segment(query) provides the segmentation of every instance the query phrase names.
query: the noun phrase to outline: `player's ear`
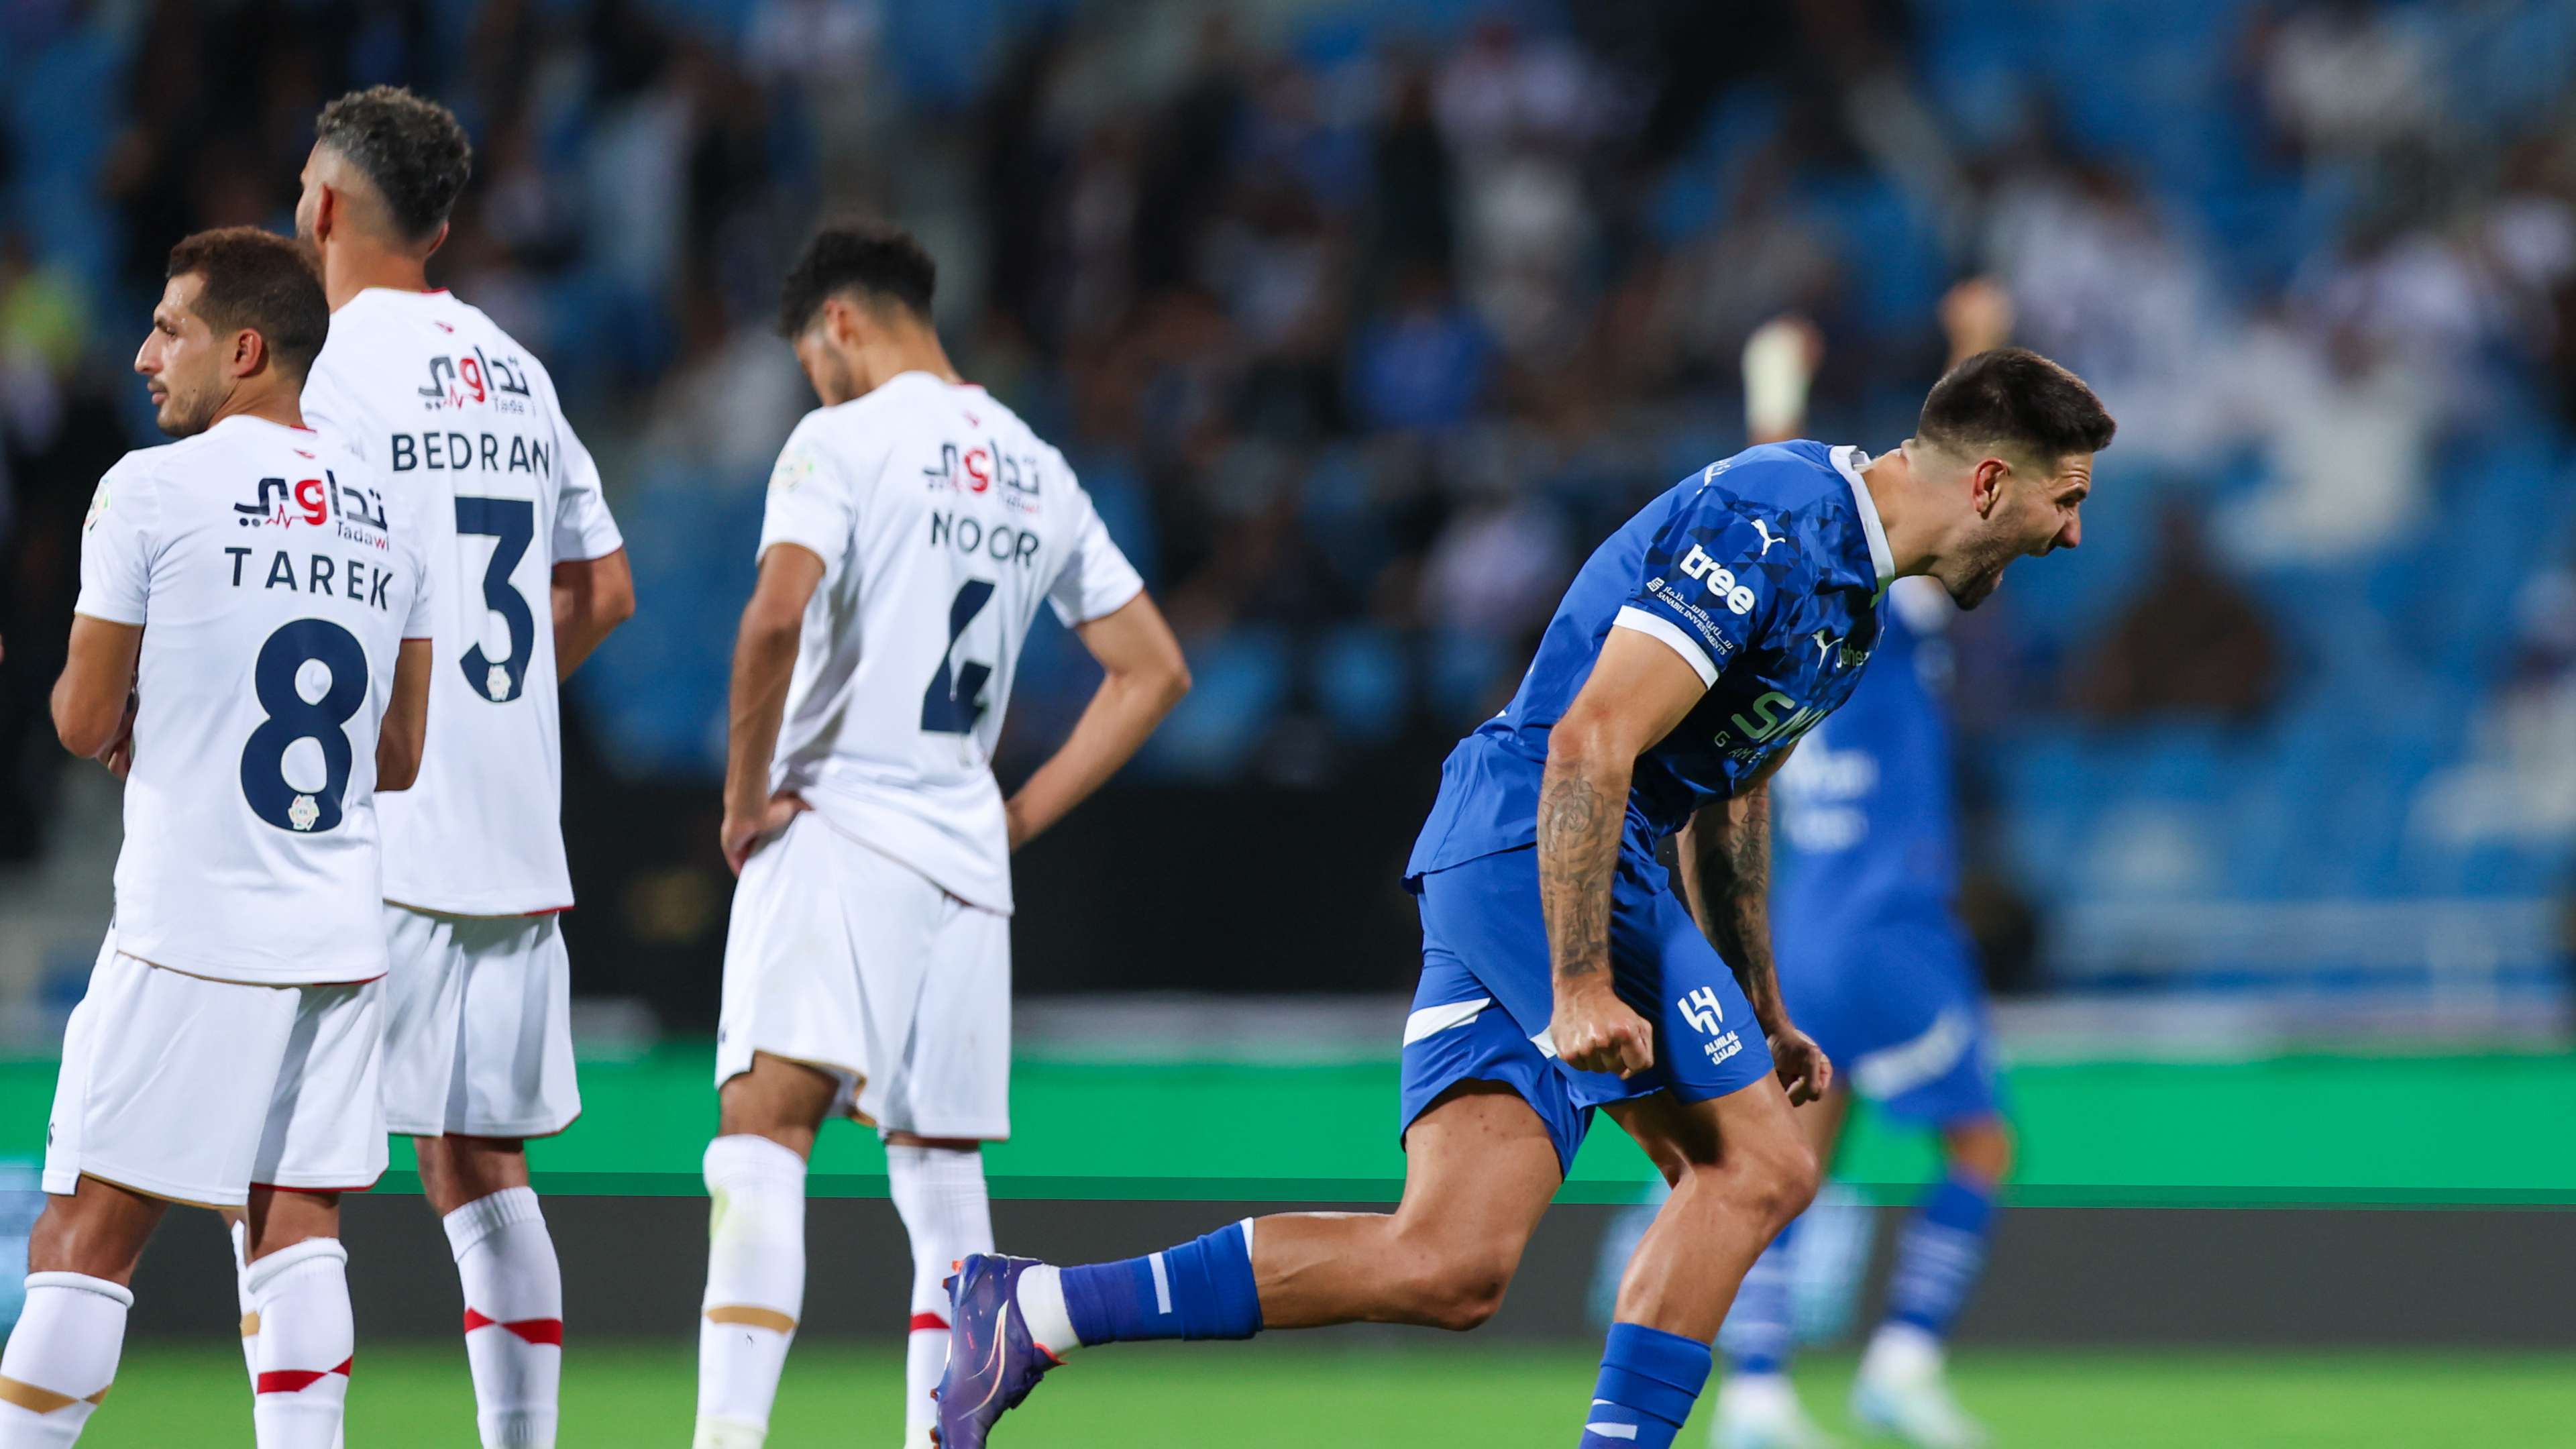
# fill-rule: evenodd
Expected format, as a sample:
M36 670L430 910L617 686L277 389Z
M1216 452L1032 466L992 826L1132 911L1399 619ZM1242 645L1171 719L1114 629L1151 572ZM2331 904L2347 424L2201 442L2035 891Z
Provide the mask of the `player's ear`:
M824 299L822 318L826 336L831 343L844 348L854 348L860 344L864 321L859 308L846 297L835 295Z
M1974 465L1971 477L1972 505L1981 518L1991 517L1993 510L2000 501L2006 480L2012 472L2009 462L1997 456L1988 455Z
M246 377L257 373L268 359L264 336L254 329L237 329L233 339L230 373L235 377Z
M435 254L448 238L450 231L450 223L442 222L427 244L423 257Z

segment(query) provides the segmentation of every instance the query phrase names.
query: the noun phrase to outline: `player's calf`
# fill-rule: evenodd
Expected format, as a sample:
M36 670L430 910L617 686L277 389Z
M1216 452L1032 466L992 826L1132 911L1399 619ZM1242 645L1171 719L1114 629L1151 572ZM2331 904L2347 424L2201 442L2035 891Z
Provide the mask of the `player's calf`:
M915 1266L907 1338L906 1449L927 1449L936 1421L935 1392L946 1366L950 1342L950 1298L945 1282L964 1258L992 1252L994 1245L988 1191L978 1142L954 1140L928 1141L908 1133L891 1134L887 1147L890 1194L906 1227Z
M313 1237L251 1260L246 1284L260 1323L253 1417L260 1449L330 1449L340 1440L348 1388L354 1365L354 1325L346 1275L347 1253L337 1238Z
M127 1287L143 1247L166 1208L166 1203L84 1176L69 1195L51 1197L30 1235L24 1308L0 1358L0 1449L35 1449L73 1444L114 1379L132 1295Z
M754 1449L763 1442L781 1371L801 1313L806 1270L805 1217L807 1162L817 1130L839 1091L839 1082L817 1069L765 1053L755 1053L750 1068L726 1080L720 1090L720 1134L705 1152L704 1173L711 1201L709 1265L701 1318L696 1449Z

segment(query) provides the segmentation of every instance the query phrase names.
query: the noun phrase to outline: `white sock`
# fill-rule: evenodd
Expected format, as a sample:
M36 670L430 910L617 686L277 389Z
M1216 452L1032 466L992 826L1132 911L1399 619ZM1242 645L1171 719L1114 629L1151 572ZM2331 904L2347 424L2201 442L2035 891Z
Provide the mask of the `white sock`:
M316 1237L296 1244L249 1263L249 1289L260 1320L257 1389L254 1412L258 1449L330 1449L340 1438L354 1356L354 1327L346 1276L347 1254L339 1240Z
M1041 1265L1025 1270L1018 1283L1014 1297L1033 1341L1060 1361L1083 1346L1072 1327L1061 1283L1061 1269L1053 1265Z
M535 1193L528 1187L512 1187L478 1198L442 1218L457 1264L465 1305L465 1339L478 1407L483 1449L551 1449L555 1443L562 1358L562 1286L558 1260Z
M228 1224L236 1275L236 1285L241 1337L248 1381L256 1393L259 1320L252 1301L248 1280L247 1255L247 1229L245 1220L237 1219Z
M245 1219L234 1219L228 1224L236 1272L237 1299L241 1318L241 1338L247 1373L247 1382L254 1390L254 1409L257 1401L259 1317L252 1300L247 1261L247 1225ZM345 1427L333 1437L331 1449L342 1449Z
M1911 1381L1937 1377L1943 1372L1945 1353L1941 1340L1914 1324L1888 1321L1876 1330L1867 1348L1859 1372L1864 1377L1889 1377Z
M1768 1421L1796 1413L1798 1408L1794 1391L1787 1376L1781 1373L1735 1373L1724 1376L1719 1392L1721 1418L1739 1416Z
M949 1296L944 1284L958 1261L971 1254L990 1253L994 1246L988 1193L980 1151L891 1144L887 1147L890 1193L908 1232L914 1265L907 1347L906 1443L924 1447L937 1417L932 1393L944 1373L948 1347Z
M801 1310L805 1273L805 1161L793 1151L763 1137L745 1134L715 1138L705 1154L704 1172L711 1199L709 1266L701 1326L696 1449L755 1449L763 1440L783 1363Z
M0 1357L0 1449L52 1449L73 1444L114 1378L132 1296L126 1288L104 1280L65 1271L28 1274L23 1311Z

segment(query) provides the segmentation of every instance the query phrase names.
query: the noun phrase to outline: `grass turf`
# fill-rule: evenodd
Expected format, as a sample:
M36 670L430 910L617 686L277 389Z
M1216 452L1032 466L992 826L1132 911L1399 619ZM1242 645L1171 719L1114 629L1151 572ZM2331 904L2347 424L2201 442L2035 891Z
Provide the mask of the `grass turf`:
M2252 1352L2178 1354L1967 1352L1956 1367L1960 1396L1995 1429L1997 1449L2205 1449L2209 1446L2356 1449L2474 1442L2503 1449L2576 1445L2576 1359L2533 1355L2429 1354L2283 1354ZM997 1435L1003 1449L1082 1449L1150 1443L1184 1449L1308 1449L1314 1445L1558 1449L1572 1443L1593 1367L1585 1352L1353 1333L1332 1341L1122 1349L1088 1357L1052 1379ZM251 1444L241 1360L227 1350L140 1345L126 1355L113 1396L92 1421L83 1449L230 1449ZM566 1386L563 1449L685 1444L693 1415L693 1353L684 1346L577 1344ZM773 1449L898 1445L901 1362L897 1353L809 1342L792 1355L769 1441ZM353 1449L453 1449L474 1444L471 1397L460 1348L361 1348L347 1439ZM1808 1403L1825 1425L1858 1446L1840 1411L1851 1359L1817 1355L1799 1371ZM1705 1445L1705 1412L1680 1443Z

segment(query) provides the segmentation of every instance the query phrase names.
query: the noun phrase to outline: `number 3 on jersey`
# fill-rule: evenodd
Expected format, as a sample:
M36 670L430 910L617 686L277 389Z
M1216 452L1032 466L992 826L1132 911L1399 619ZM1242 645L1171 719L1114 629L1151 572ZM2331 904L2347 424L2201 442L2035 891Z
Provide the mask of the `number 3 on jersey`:
M990 665L977 662L954 663L953 658L962 635L993 596L995 583L971 578L963 584L951 603L947 644L923 698L920 727L926 733L970 734L986 708L982 692L993 671Z
M251 732L241 758L240 779L247 803L260 819L276 828L301 833L329 832L339 826L353 762L353 747L343 728L367 699L369 670L362 645L346 628L327 620L308 618L285 623L264 643L254 665L254 692L267 718ZM285 777L285 755L292 745L308 738L320 746L325 778L319 790L303 791ZM311 662L325 667L330 681L319 699L307 701L299 685L299 676Z
M480 643L465 652L459 664L473 692L497 705L520 698L535 634L531 607L509 580L533 540L534 504L526 500L458 496L454 501L458 534L488 536L496 541L481 582L485 609L501 617L507 632L507 657L498 661L491 660Z

